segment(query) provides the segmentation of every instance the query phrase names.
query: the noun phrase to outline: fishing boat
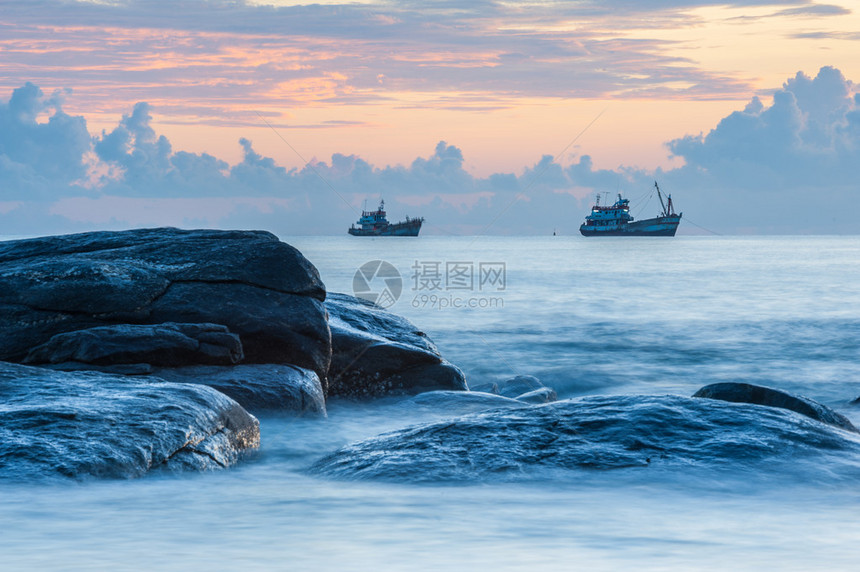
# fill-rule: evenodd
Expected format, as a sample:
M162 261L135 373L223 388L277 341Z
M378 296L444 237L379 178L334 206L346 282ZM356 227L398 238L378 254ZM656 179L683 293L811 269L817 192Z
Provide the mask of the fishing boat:
M357 222L358 228L354 223L348 230L349 234L355 236L418 236L421 227L424 221L423 217L415 218L411 218L407 216L405 221L394 223L388 222L384 208L384 200L380 200L379 208L374 211L369 211L363 210L361 217Z
M635 221L629 211L630 207L628 199L623 198L620 192L614 204L610 206L600 206L600 195L597 196L596 203L580 228L581 234L586 237L593 236L674 236L683 213L675 213L671 195L668 195L665 204L659 186L655 180L655 186L662 210L657 217Z

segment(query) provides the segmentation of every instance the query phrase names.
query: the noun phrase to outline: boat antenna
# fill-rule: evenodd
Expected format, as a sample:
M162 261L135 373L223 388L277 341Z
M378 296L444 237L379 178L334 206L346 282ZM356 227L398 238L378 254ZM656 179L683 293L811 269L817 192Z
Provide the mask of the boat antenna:
M664 204L660 189L656 181L655 182L655 187L657 190L658 197L660 201L661 206L663 210L661 214L661 216L667 216L668 213L667 213L665 204Z

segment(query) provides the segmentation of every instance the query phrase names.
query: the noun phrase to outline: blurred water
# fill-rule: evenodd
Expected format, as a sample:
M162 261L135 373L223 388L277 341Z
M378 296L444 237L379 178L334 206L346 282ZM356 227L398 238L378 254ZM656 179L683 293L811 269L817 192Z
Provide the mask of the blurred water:
M578 237L425 237L418 239L288 238L318 266L329 291L352 292L354 270L366 260L382 259L393 263L403 275L404 293L391 310L407 316L432 336L444 355L464 369L473 383L525 374L534 374L566 396L619 392L690 394L702 385L718 381L748 381L798 391L831 404L842 404L860 394L860 237L746 237L604 238L592 241ZM434 261L445 262L504 262L508 273L505 292L441 290L437 295L503 299L503 308L434 309L419 302L428 290L413 290L414 262Z
M220 473L121 481L50 485L0 484L0 559L3 569L88 570L96 569L403 570L664 570L855 569L860 496L855 483L834 478L807 485L782 463L766 474L631 471L589 472L566 482L424 486L329 481L308 477L303 469L339 445L422 420L413 414L379 404L333 405L328 420L262 419L263 444L259 453L237 468ZM445 357L465 370L471 384L523 374L535 375L567 397L596 393L690 394L709 382L734 380L775 386L826 402L860 423L860 415L848 402L860 394L860 285L860 237L706 237L583 239L578 237L478 238L431 237L370 239L346 237L284 237L317 265L329 290L351 292L354 273L363 262L380 259L393 263L403 275L404 291L392 310L407 316L434 339ZM440 309L421 303L428 290L413 290L414 262L467 263L505 262L507 279L505 291L440 291L437 295L503 300L503 307ZM829 471L826 465L799 470Z

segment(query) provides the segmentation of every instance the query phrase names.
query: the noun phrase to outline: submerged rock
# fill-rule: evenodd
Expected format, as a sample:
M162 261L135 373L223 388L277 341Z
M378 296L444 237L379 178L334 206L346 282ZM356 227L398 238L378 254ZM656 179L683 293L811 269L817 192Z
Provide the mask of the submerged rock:
M448 391L438 390L418 394L400 403L399 407L403 409L412 409L436 412L440 415L461 415L467 413L491 410L499 408L520 407L525 406L523 402L513 399L489 393L474 391Z
M498 383L490 381L477 383L469 382L469 391L479 393L487 393L497 395L499 395L499 387Z
M516 396L516 400L528 403L537 404L553 402L558 400L557 392L553 389L548 387L544 387Z
M303 415L326 415L326 408L322 385L317 375L312 371L295 366L279 364L249 364L225 367L221 366L191 366L156 370L155 375L168 381L186 383L203 384L214 388L235 400L246 409L252 412L275 412Z
M324 304L325 290L316 269L298 251L268 232L254 231L185 230L164 228L111 232L100 232L0 242L0 361L55 362L62 341L50 342L56 335L114 325L158 325L168 322L187 324L218 324L240 338L246 363L290 363L315 371L322 381L327 375L330 357L330 339ZM203 354L217 353L231 361L238 349L223 336L212 345L213 336L208 334L209 342L197 337L197 341L222 348L204 347ZM177 346L176 332L150 330L149 345ZM88 352L81 351L82 337L73 353L80 357ZM94 366L111 358L97 354ZM211 364L212 354L198 361ZM186 365L184 358L169 365ZM30 351L48 343L35 354Z
M772 470L777 461L793 464L803 457L838 455L857 473L860 465L860 439L824 424L781 409L672 396L604 396L562 401L544 405L499 409L400 430L348 445L316 462L310 472L334 478L421 482L576 478L579 470L638 468L663 466L673 471L695 469Z
M489 382L470 387L471 391L485 392L534 404L554 402L558 399L557 391L544 385L537 377L530 375L519 375L498 383L494 382Z
M434 390L466 390L464 375L457 367L443 360L433 342L406 319L386 311L371 303L345 294L330 293L325 303L328 310L332 344L332 359L329 374L329 395L357 399L400 394L413 394Z
M531 375L517 375L516 377L508 379L498 384L498 393L503 396L507 397L516 398L522 395L545 387L543 383L536 377Z
M796 412L821 422L853 432L860 433L849 419L824 405L806 397L793 395L773 388L742 383L727 382L712 384L701 388L692 396L696 398L705 398L738 403L748 403L784 409Z
M205 470L227 467L235 463L243 451L259 446L259 425L256 419L230 398L206 386L147 381L143 378L123 377L91 372L70 373L5 363L0 365L0 478L25 480L38 477L99 478L128 478L141 476L152 470Z

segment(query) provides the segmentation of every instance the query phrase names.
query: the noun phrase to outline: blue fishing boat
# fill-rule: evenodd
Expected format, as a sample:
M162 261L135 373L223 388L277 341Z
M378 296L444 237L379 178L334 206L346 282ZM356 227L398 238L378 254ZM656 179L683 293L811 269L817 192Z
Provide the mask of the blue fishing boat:
M666 204L656 180L655 185L662 210L658 217L636 221L629 211L629 200L622 198L620 192L615 203L610 206L601 206L599 194L589 216L581 226L580 231L583 236L674 236L683 213L675 213L671 195L668 195Z
M394 223L388 222L384 208L384 200L381 200L378 209L374 211L362 211L361 218L357 221L358 227L353 224L348 230L349 234L355 236L418 236L421 227L424 221L424 217L414 218L410 218L407 216L405 221Z

